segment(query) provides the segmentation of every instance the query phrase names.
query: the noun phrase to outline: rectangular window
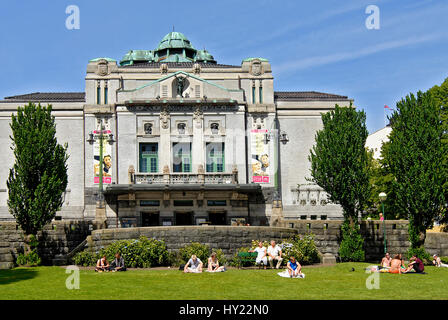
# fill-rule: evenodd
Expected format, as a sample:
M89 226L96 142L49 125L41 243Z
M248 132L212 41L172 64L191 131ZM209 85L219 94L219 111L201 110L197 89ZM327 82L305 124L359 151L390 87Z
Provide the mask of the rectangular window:
M162 97L168 97L168 86L166 85L162 85Z
M193 206L193 200L174 200L173 203L174 206Z
M104 89L104 104L108 104L108 88L107 85Z
M151 172L153 173L158 172L158 144L156 143L141 143L139 149L139 167L140 171L138 172Z
M225 206L227 205L226 200L207 200L207 205L210 206Z
M259 102L260 104L263 103L263 97L262 99L263 94L262 89L263 89L260 85L259 90Z
M195 85L195 96L196 98L200 98L201 97L200 92L200 85Z
M173 172L191 172L191 143L173 143Z
M97 90L97 104L101 104L101 88L99 84L98 83Z
M252 103L255 104L256 103L255 100L255 95L256 89L254 85L252 88Z
M207 143L206 148L206 172L224 172L224 165L225 161L224 156L224 143Z
M158 200L140 200L140 206L160 206L160 201Z

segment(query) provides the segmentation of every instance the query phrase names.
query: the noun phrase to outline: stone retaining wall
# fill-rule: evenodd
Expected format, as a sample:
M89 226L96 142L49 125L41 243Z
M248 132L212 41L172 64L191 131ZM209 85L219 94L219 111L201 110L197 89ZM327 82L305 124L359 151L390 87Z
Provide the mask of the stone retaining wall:
M94 251L98 251L103 247L105 247L115 240L126 239L135 239L142 236L164 240L169 250L177 250L193 242L197 242L205 244L214 249L222 249L225 256L231 256L236 253L237 249L241 247L250 247L252 241L257 239L266 240L274 239L278 242L285 240L297 234L297 230L289 228L250 226L252 227L238 226L172 226L168 227L145 227L93 230L91 236L92 240L89 245Z
M237 226L181 226L128 228L92 230L92 226L89 222L71 221L56 221L47 226L37 235L41 241L39 252L44 264L61 264L66 262L66 256L91 234L89 246L96 251L116 240L125 239L135 239L141 236L151 238L164 239L169 250L176 250L192 242L198 242L206 244L215 249L222 249L227 256L233 255L238 248L251 246L251 240L269 240L273 239L279 242L296 234L304 235L310 232L314 234L317 247L323 254L328 253L337 256L341 235L340 228L343 221L327 220L288 220L282 222L281 227ZM409 249L408 232L408 222L401 220L389 220L384 222L376 221L361 221L361 232L365 240L366 248L366 260L371 261L377 261L382 257L384 250L384 226L386 231L387 251L393 253L404 253ZM0 268L12 268L19 252L23 252L23 233L14 222L0 222ZM438 233L428 232L425 245L426 249L432 254L436 253L442 256L448 256L448 233Z
M408 220L387 220L383 222L378 220L367 221L363 220L360 225L361 233L365 241L366 261L378 261L384 254L384 233L386 237L386 250L392 254L399 253L404 254L408 249L410 245L408 231ZM314 233L317 247L323 253L330 253L337 256L338 252L339 244L341 240L341 233L340 228L342 224L341 220L287 220L282 222L282 226L287 227L291 227L297 230L299 234L305 234L309 232ZM426 250L432 254L436 253L442 256L448 256L448 233L440 233L428 232L425 244Z
M37 235L40 242L38 252L42 260L42 264L61 264L65 263L65 256L85 239L90 233L91 226L88 222L72 221L67 221L55 221L48 225ZM13 267L19 253L23 253L24 249L23 238L23 232L15 222L0 222L0 269L4 269Z

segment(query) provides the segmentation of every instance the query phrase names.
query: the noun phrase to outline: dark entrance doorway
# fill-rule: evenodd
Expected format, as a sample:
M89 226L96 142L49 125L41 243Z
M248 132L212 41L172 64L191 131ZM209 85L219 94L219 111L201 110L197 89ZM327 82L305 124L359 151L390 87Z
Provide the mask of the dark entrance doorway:
M159 213L157 212L142 212L141 215L142 226L144 227L149 226L158 226L160 225L159 220Z
M175 224L178 225L193 225L193 212L175 212Z
M226 212L224 211L210 211L209 214L209 220L212 225L226 225Z

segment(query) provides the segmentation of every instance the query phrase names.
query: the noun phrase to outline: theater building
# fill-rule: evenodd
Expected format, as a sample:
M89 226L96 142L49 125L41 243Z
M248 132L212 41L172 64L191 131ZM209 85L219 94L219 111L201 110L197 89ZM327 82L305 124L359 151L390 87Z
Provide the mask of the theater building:
M316 131L322 128L321 113L331 110L337 104L344 106L353 101L344 96L318 92L293 92L275 91L274 79L269 61L263 58L243 58L240 65L219 64L207 50L197 50L181 32L171 32L162 39L155 50L131 50L119 61L109 58L98 58L88 61L85 79L85 92L32 93L7 97L0 101L0 201L0 221L13 219L8 210L6 181L14 160L10 145L10 116L18 107L30 102L52 105L57 125L57 136L60 143L68 142L68 168L69 182L64 197L64 204L56 219L87 220L103 221L110 227L213 224L224 225L243 223L254 225L275 225L277 221L291 219L336 219L342 216L341 207L327 201L327 194L307 180L310 176L309 151L314 143Z

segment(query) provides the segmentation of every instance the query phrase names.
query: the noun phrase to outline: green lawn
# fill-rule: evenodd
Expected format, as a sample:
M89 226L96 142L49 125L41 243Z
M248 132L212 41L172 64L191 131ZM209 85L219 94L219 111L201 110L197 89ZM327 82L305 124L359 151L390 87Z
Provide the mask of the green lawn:
M363 263L343 263L335 266L325 267L309 267L304 269L306 279L296 279L282 278L276 275L277 270L245 270L231 269L223 273L184 274L176 269L154 270L133 270L122 273L96 273L90 270L80 270L80 290L69 290L64 286L68 275L62 267L18 268L10 270L0 270L0 299L156 299L169 300L240 299L364 299L448 299L448 268L425 267L426 275L409 275L379 274L380 289L367 290L365 281L369 275L363 269L370 264ZM355 271L351 272L353 266Z

